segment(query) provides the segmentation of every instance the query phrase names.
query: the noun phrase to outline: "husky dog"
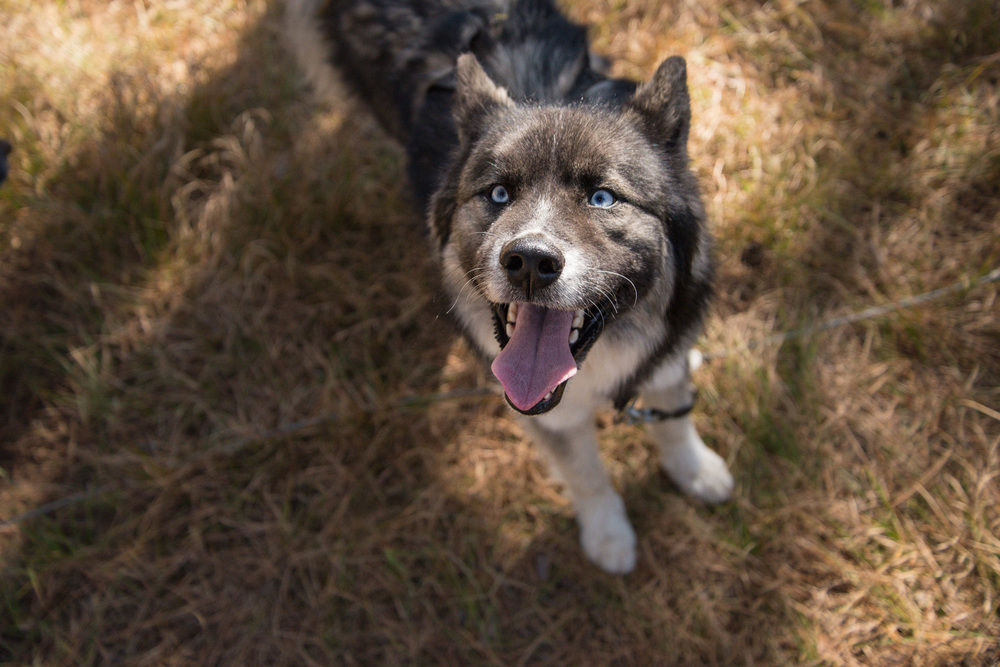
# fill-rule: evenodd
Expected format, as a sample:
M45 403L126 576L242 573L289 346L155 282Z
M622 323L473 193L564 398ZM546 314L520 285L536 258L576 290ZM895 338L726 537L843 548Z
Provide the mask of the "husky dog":
M314 79L323 80L331 63L354 92L367 103L386 130L405 146L415 202L427 213L432 251L440 263L443 286L463 334L490 365L513 409L524 415L523 423L571 494L586 556L609 573L627 573L636 565L636 539L622 502L601 462L593 419L594 409L610 403L620 408L637 395L660 420L651 426L663 468L683 491L707 503L723 502L730 496L734 482L723 459L703 444L690 419L689 350L699 333L711 289L712 262L704 210L687 155L690 112L684 59L668 57L645 85L607 77L607 62L589 52L585 29L569 21L549 0L288 0L295 49Z

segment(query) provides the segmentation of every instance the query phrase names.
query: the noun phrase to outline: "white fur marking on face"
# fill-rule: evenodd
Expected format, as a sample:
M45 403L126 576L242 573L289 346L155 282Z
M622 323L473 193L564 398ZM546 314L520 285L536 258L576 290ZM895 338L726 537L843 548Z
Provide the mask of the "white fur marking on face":
M579 248L575 246L570 246L562 249L564 260L564 265L560 280L566 290L574 294L578 294L582 292L590 279L588 265L585 258L586 254Z
M513 238L531 235L538 235L549 238L553 238L552 230L559 226L555 218L555 208L549 198L543 195L537 199L531 209L530 220L525 227L516 230L508 237L504 237L497 239L500 246Z
M527 229L520 232L520 234L537 234L546 235L551 227L554 210L552 203L545 195L539 197L533 208L531 226Z
M495 338L493 324L493 316L489 304L481 296L464 271L453 246L447 246L443 254L443 270L445 275L462 276L460 281L444 281L449 291L449 297L453 302L450 306L461 321L465 329L481 350L492 358L499 352L499 346Z

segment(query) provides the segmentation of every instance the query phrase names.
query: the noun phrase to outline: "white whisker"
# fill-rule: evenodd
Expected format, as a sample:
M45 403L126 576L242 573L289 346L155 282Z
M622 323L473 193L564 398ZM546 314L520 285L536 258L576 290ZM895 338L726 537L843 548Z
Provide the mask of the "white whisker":
M630 284L633 290L635 296L633 305L633 309L637 305L638 297L638 291L634 283L630 279L623 275L619 273L609 271L605 271L598 269L593 270L599 273L604 273L622 278Z
M464 274L467 279L463 284L452 304L446 312L446 314L450 314L457 306L463 295L467 287L474 283L475 279L484 272L486 271L486 267L475 267Z
M614 293L609 291L608 288L601 286L596 287L597 290L608 304L613 308L616 314L618 313L617 302Z

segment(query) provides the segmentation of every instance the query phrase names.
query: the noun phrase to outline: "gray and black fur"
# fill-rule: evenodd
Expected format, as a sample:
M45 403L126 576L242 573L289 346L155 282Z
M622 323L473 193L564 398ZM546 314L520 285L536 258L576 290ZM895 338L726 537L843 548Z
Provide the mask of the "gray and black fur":
M451 108L455 92L455 63L461 53L473 53L489 75L515 99L535 103L598 102L619 103L636 90L633 82L607 78L603 72L605 62L589 53L585 29L567 20L548 0L480 0L437 0L433 2L395 2L391 0L328 0L318 13L335 65L355 92L367 102L387 131L408 148L410 178L419 205L423 206L438 184L458 140Z
M599 459L591 414L602 401L622 405L637 393L662 414L678 414L674 421L653 428L664 468L685 491L710 503L727 499L734 485L724 461L702 443L689 419L688 351L700 331L711 292L712 262L703 206L686 152L691 116L684 59L668 57L645 85L607 76L607 63L589 51L585 29L569 20L548 0L289 0L291 23L306 27L295 47L308 70L309 34L321 41L318 49L391 134L407 148L409 178L416 204L427 213L432 245L458 325L503 383L509 404L527 417L525 427L543 447L575 499L585 553L608 572L627 572L635 563L635 537Z
M322 5L318 16L338 72L373 111L387 131L407 148L409 178L417 205L425 211L433 194L439 191L433 216L438 244L448 241L450 230L449 209L454 206L448 175L459 168L470 145L461 145L455 124L456 62L459 54L472 53L493 82L504 89L513 101L533 106L547 105L592 108L596 114L618 113L636 91L635 82L607 77L605 61L589 51L585 28L569 21L549 0L446 0L403 2L388 0L329 0ZM660 148L660 156L675 178L670 192L660 191L665 184L653 184L652 196L679 264L672 298L665 308L666 336L655 346L646 362L621 384L613 398L619 406L630 398L648 371L700 328L712 288L707 235L702 231L704 214L695 180L688 170L686 147L690 118L686 84L671 88L672 100L653 99L640 122ZM675 58L665 63L671 69L663 75L684 78L683 61ZM704 265L695 273L692 264L700 252ZM659 114L662 108L669 108L672 114Z

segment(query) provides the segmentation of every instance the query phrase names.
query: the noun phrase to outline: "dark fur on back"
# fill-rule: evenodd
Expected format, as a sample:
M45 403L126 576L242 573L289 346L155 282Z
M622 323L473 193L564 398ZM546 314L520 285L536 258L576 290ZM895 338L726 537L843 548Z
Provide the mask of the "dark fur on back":
M452 111L455 88L455 61L460 53L473 52L493 81L504 87L514 101L546 103L572 102L621 103L636 89L632 82L607 78L603 73L603 61L589 53L585 29L567 20L549 0L436 0L432 2L400 2L396 0L331 0L324 5L320 15L338 70L358 94L367 102L386 129L407 148L410 179L416 201L424 209L438 183L458 141Z

